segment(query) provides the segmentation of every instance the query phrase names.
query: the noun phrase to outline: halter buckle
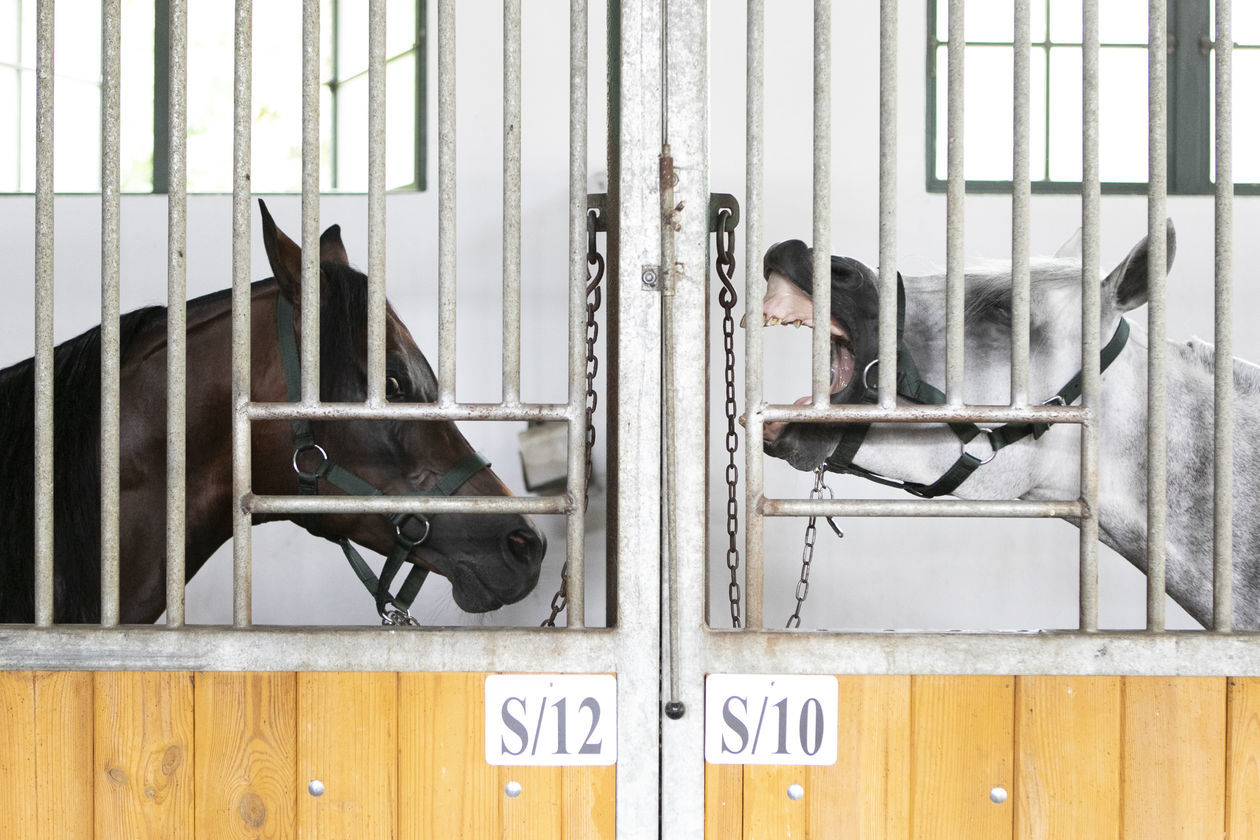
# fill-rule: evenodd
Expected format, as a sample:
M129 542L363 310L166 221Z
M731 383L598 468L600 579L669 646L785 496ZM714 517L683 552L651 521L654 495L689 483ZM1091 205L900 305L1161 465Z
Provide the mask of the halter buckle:
M298 445L295 449L292 458L292 467L299 477L305 480L315 480L323 476L329 461L327 453L319 444L312 442ZM314 472L304 471L299 465L299 456L308 451L314 451L318 453L320 460Z
M420 622L410 614L408 610L395 607L387 607L380 612L383 626L419 626Z

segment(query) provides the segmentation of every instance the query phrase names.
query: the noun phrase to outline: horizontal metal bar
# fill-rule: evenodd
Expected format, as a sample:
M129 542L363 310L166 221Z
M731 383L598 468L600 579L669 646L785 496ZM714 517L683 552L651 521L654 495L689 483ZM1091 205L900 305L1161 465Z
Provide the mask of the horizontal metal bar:
M253 513L372 513L387 514L404 512L433 514L459 512L537 514L568 514L574 507L568 496L535 496L519 497L482 496L437 497L431 496L314 496L250 495L243 500L243 506Z
M758 511L765 516L930 517L1042 518L1083 517L1086 510L1079 500L1049 501L1034 500L880 499L855 500L849 499L763 499Z
M706 662L721 662L723 671L735 673L905 674L1187 676L1260 676L1260 634L1221 634L1201 631L1185 631L1154 634L1135 632L937 633L898 633L766 632L721 630L705 632Z
M807 405L767 405L760 409L763 422L784 421L794 422L861 423L887 422L926 423L972 422L982 424L1033 422L1038 423L1086 423L1092 419L1091 410L1077 406L1049 406L1041 405L1021 407L993 406L900 405L890 410L876 405L836 405L820 408Z
M348 628L266 627L239 630L223 627L185 627L175 631L159 627L131 627L108 629L59 625L48 629L3 624L0 628L0 669L270 671L402 671L462 672L475 671L606 673L617 672L613 632L606 630L559 631L552 629L411 628L353 627Z
M357 403L342 404L334 403L301 404L296 403L251 403L247 408L249 420L288 420L300 418L316 420L421 420L550 421L560 422L584 418L584 409L582 405L552 404L527 405L523 404L390 404L374 406Z

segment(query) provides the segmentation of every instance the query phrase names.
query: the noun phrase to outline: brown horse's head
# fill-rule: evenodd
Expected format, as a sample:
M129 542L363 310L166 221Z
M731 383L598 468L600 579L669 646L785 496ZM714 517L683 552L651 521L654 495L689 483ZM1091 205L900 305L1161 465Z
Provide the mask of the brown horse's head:
M458 606L467 612L485 612L519 600L532 590L538 580L546 539L527 515L443 513L427 515L427 534L406 559L448 577ZM328 461L386 495L415 495L429 490L475 451L452 421L354 420L312 421L310 430L319 449L299 453L299 466L316 473L321 449ZM367 284L365 275L350 266L336 225L321 236L320 397L323 402L361 402L366 399ZM294 306L295 331L300 328L301 249L279 229L262 205L263 239L276 282L276 295L256 298L268 307L256 306L255 337L270 332L271 341L264 352L255 351L255 399L287 400L276 337L274 306L283 298ZM391 402L436 402L438 393L436 377L405 325L387 305L385 396ZM289 423L274 423L255 435L255 483L266 492L296 493L299 482L292 463L296 447ZM318 535L337 540L344 538L386 555L394 549L397 530L389 517L378 514L322 514L316 517L287 516ZM478 469L453 492L457 496L511 496L511 492L489 468ZM337 494L344 490L321 478L318 493ZM412 532L426 533L423 525Z

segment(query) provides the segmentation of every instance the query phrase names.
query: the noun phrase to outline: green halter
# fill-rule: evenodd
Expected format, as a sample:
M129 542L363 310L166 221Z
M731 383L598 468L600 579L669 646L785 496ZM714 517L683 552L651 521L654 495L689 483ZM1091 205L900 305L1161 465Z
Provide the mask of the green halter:
M839 444L824 463L828 471L859 476L884 485L899 488L919 497L932 498L953 493L978 467L989 462L999 450L1029 436L1038 439L1050 428L1046 423L1017 422L986 429L971 423L949 423L963 448L959 457L943 475L931 484L894 480L857 466L852 463L869 429L870 424L846 424ZM913 359L902 338L905 308L901 305L898 314L897 395L916 404L944 405L946 398L941 391L923 380ZM1130 333L1129 323L1122 317L1114 334L1100 353L1100 373L1108 368L1124 348ZM1045 405L1070 405L1080 397L1082 374L1078 371ZM987 434L993 453L984 461L965 451L965 445L981 434ZM863 374L863 402L877 403L877 391L865 380L870 366ZM899 304L903 300L899 279Z
M329 536L318 531L318 516L303 516L298 522L310 532L340 545L353 571L373 597L384 624L416 624L408 612L428 573L427 569L415 563L396 595L390 595L389 586L411 552L429 537L430 520L422 514L400 513L387 516L396 529L395 541L378 578L347 538ZM330 460L323 448L315 442L310 421L299 417L292 421L294 440L293 467L299 478L299 492L304 495L318 495L318 480L323 479L350 495L365 496L383 495L380 490ZM276 307L279 346L288 400L296 403L301 397L300 364L296 343L292 303L282 294L278 294ZM430 488L410 495L425 496L449 496L481 470L491 465L481 453L474 452L463 458ZM299 465L299 456L307 452L314 452L321 460L313 470L304 470Z

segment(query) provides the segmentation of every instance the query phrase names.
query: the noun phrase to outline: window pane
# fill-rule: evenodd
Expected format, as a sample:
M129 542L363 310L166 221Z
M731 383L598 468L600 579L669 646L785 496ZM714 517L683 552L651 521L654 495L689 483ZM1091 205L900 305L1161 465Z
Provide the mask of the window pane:
M965 37L967 41L987 41L1010 42L1014 39L1014 19L1013 4L1008 0L966 0L964 15ZM1031 22L1030 29L1032 41L1044 40L1045 30L1046 0L1032 0L1030 7ZM937 24L937 40L947 41L948 33L949 7L948 0L936 0Z
M1013 152L1013 49L1008 47L973 46L967 48L965 61L964 170L968 180L1010 181L1012 176ZM1033 179L1040 179L1044 170L1045 140L1045 59L1042 50L1033 50L1030 65L1030 166ZM938 48L937 178L947 178L947 69L945 48Z
M1148 0L1106 0L1099 3L1099 34L1101 43L1146 44L1148 36ZM1055 43L1081 43L1083 25L1081 3L1058 0L1051 5L1051 37Z
M338 4L339 10L338 17L336 74L338 79L345 79L367 70L368 60L367 25L367 2L342 2Z
M0 62L15 64L19 62L19 52L21 43L19 28L15 25L18 20L20 0L0 0L0 20L4 25L0 27Z
M56 91L54 99L54 189L59 192L91 192L99 190L100 160L99 132L100 128L100 90L98 85L58 76L56 83Z
M1260 44L1260 4L1243 0L1236 0L1232 5L1232 30L1233 40L1238 44L1255 46ZM1210 35L1215 38L1215 17L1216 3L1212 2L1212 11L1210 23Z
M19 191L20 160L19 155L20 124L17 119L0 120L0 193ZM14 115L18 114L20 85L19 72L11 68L0 68L0 113Z
M368 85L366 75L344 83L338 89L337 118L337 173L334 190L367 191L367 99Z
M153 172L154 24L154 6L151 0L124 0L122 6L121 45L120 139L121 153L120 173L121 189L128 192L151 192Z
M20 144L20 173L19 182L21 191L33 191L35 187L35 129L36 103L35 98L36 88L34 71L21 71L20 88L20 112L19 123L21 127Z
M1110 182L1145 182L1148 177L1148 58L1145 49L1101 49L1099 61L1100 84L1099 97L1099 166L1102 180Z
M1233 73L1233 137L1232 150L1233 178L1236 183L1260 183L1260 145L1253 141L1260 135L1260 110L1251 91L1255 91L1260 83L1260 51L1239 50L1234 52ZM1215 115L1213 111L1212 145L1213 157L1213 174L1215 170ZM1215 95L1215 85L1213 84L1213 99Z
M416 183L415 160L416 137L415 130L416 109L415 58L414 53L390 62L387 69L387 116L386 179L387 187L392 189Z
M233 74L234 11L231 4L194 4L188 8L187 179L190 189L201 192L230 192L232 184L233 124Z
M301 81L302 61L300 0L272 0L254 4L253 38L252 109L253 114L252 137L251 184L256 192L277 192L294 191L301 186Z
M56 3L55 10L55 73L58 78L71 77L82 81L99 82L101 59L101 12L99 2ZM33 61L34 53L29 58Z
M394 57L413 48L416 42L416 12L417 0L387 0L387 24L386 47L387 57Z

